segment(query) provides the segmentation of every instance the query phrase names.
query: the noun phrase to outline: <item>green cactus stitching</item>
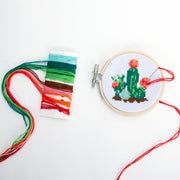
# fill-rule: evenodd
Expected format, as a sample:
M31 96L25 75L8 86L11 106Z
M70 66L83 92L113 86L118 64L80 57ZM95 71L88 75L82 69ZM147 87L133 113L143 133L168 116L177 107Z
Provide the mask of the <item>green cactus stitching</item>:
M146 94L147 85L146 85L148 80L149 81L151 80L147 78L146 77L140 80L142 81L139 82L139 75L137 67L138 67L138 60L132 59L129 63L130 67L128 71L127 72L127 76L126 80L127 82L124 81L125 76L123 73L121 76L119 75L112 77L111 77L113 81L112 86L113 90L114 88L115 96L112 98L115 100L123 100L124 102L128 102L132 103L135 101L139 103L141 102L148 101L148 100L149 99L145 98ZM141 88L137 86L138 82L140 84Z

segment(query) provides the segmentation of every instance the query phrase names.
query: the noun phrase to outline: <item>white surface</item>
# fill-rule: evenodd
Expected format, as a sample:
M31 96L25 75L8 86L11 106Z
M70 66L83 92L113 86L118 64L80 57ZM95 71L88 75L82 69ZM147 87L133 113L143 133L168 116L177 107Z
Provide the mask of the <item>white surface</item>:
M114 88L113 90L112 85L113 82L111 78L112 77L117 77L117 75L123 76L121 75L124 74L125 76L124 81L127 82L127 72L130 68L129 64L130 60L134 59L138 60L138 67L137 67L139 75L139 82L142 78L146 77L150 77L151 75L158 67L156 63L148 57L142 54L136 53L125 53L116 57L109 63L104 72L102 76L102 89L107 101L115 108L120 111L128 113L137 113L142 112L150 108L156 103L160 96L163 88L163 84L162 82L153 84L152 86L148 86L145 97L149 101L145 101L140 103L135 102L131 103L122 101L118 101L111 98L115 96ZM160 70L157 70L151 78L151 80L162 78L162 76ZM139 83L138 83L137 87L140 87Z
M141 51L153 57L162 66L172 70L176 76L176 81L166 84L162 100L179 106L180 94L180 84L179 57L180 27L179 21L180 13L178 0L167 1L161 0L146 1L142 0L93 0L89 1L79 0L6 0L0 0L0 79L10 69L23 62L47 58L50 49L62 47L74 48L80 52L80 58L78 62L78 67L72 104L71 119L66 121L43 118L38 116L39 105L41 98L37 91L25 77L15 77L13 81L19 85L15 87L18 96L23 99L22 104L28 107L36 118L36 129L29 141L17 154L0 164L0 179L5 180L50 180L115 180L122 168L135 157L160 140L168 138L177 129L178 119L176 112L169 108L159 104L149 112L139 116L127 117L114 112L105 104L101 97L97 87L91 88L92 69L95 63L99 63L102 67L109 58L118 53L125 50L136 50ZM156 150L138 163L129 168L122 176L122 180L159 180L180 179L179 167L180 163L180 145L179 139ZM23 119L9 108L1 93L0 104L1 113L0 124L0 152L4 151L25 128Z

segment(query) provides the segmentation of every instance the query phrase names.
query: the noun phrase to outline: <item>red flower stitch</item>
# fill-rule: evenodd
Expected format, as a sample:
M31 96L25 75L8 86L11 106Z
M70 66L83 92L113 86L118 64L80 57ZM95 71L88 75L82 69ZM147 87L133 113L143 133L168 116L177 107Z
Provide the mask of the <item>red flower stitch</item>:
M132 61L131 59L129 63L130 67L135 68L139 67L138 66L138 60L134 59L132 59Z
M144 78L142 78L139 83L141 87L144 87L142 88L147 89L148 83L149 81L150 83L150 79L146 77Z
M116 87L120 84L118 82L114 82L113 84L112 82L112 87L113 89L118 88Z

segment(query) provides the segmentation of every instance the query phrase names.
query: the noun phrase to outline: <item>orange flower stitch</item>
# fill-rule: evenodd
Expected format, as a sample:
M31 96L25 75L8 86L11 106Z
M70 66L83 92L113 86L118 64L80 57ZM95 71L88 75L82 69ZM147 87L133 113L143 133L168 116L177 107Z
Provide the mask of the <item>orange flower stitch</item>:
M144 88L145 89L147 89L148 83L149 81L150 83L150 79L146 77L144 78L142 78L140 82L139 81L140 86Z
M129 63L130 67L135 68L139 67L138 66L138 60L134 59L132 59L132 61L131 59Z
M118 88L116 87L120 84L118 82L114 82L113 84L112 82L112 87L113 89Z

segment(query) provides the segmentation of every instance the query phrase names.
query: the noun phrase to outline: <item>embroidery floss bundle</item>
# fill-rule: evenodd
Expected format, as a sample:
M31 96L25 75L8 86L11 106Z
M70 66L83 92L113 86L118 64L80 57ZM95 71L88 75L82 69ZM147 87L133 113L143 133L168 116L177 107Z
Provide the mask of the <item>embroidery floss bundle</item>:
M77 59L77 57L73 56L69 56L56 53L58 52L56 51L51 51L49 55L49 60L47 65L48 67L46 71L45 83L43 84L47 87L53 92L58 94L58 96L54 95L47 95L45 92L45 95L49 96L51 99L56 100L59 104L59 108L61 108L61 111L58 110L56 106L55 106L43 96L42 95L41 110L43 115L53 117L67 119L70 114L70 108L72 97L74 80L75 78Z
M42 95L42 100L41 109L48 109L48 111L54 110L58 111L61 115L69 116L70 112L70 105L72 98L73 83L75 76L76 64L77 58L72 57L68 56L57 56L61 59L61 63L55 59L48 60L42 61L36 61L32 62L24 63L14 68L7 72L3 79L2 84L2 93L5 99L11 108L18 113L22 115L24 121L26 126L25 132L20 135L12 144L7 150L0 155L0 162L5 160L14 154L22 148L29 138L33 132L35 123L34 124L34 119L30 111L19 103L12 93L10 88L12 79L16 74L22 74L29 78L34 85L37 89ZM47 73L46 77L46 81L44 82L39 78L38 73L41 72ZM51 81L50 83L48 79L57 79L57 80L61 79L62 83L55 86ZM71 90L67 89L65 84L63 84L67 82L71 83ZM66 69L73 69L73 74L70 70L69 75L68 72ZM73 61L74 62L73 66L68 63ZM63 75L63 78L60 76Z
M159 103L166 105L175 109L179 116L180 114L180 110L174 106L161 101L160 99L164 88L164 81L172 81L175 77L172 71L162 68L150 57L142 53L138 52L131 51L118 54L112 57L105 65L100 74L98 72L100 66L96 65L93 72L92 86L99 82L100 91L103 98L108 105L114 110L120 113L127 115L136 115L145 112L153 107ZM152 147L139 156L133 161L125 166L121 171L117 179L119 180L126 169L140 160L151 152L155 149L160 147L165 144L178 138L180 134L180 126L177 132L171 137L167 140L157 144ZM172 77L164 78L162 71L165 71L171 75Z

